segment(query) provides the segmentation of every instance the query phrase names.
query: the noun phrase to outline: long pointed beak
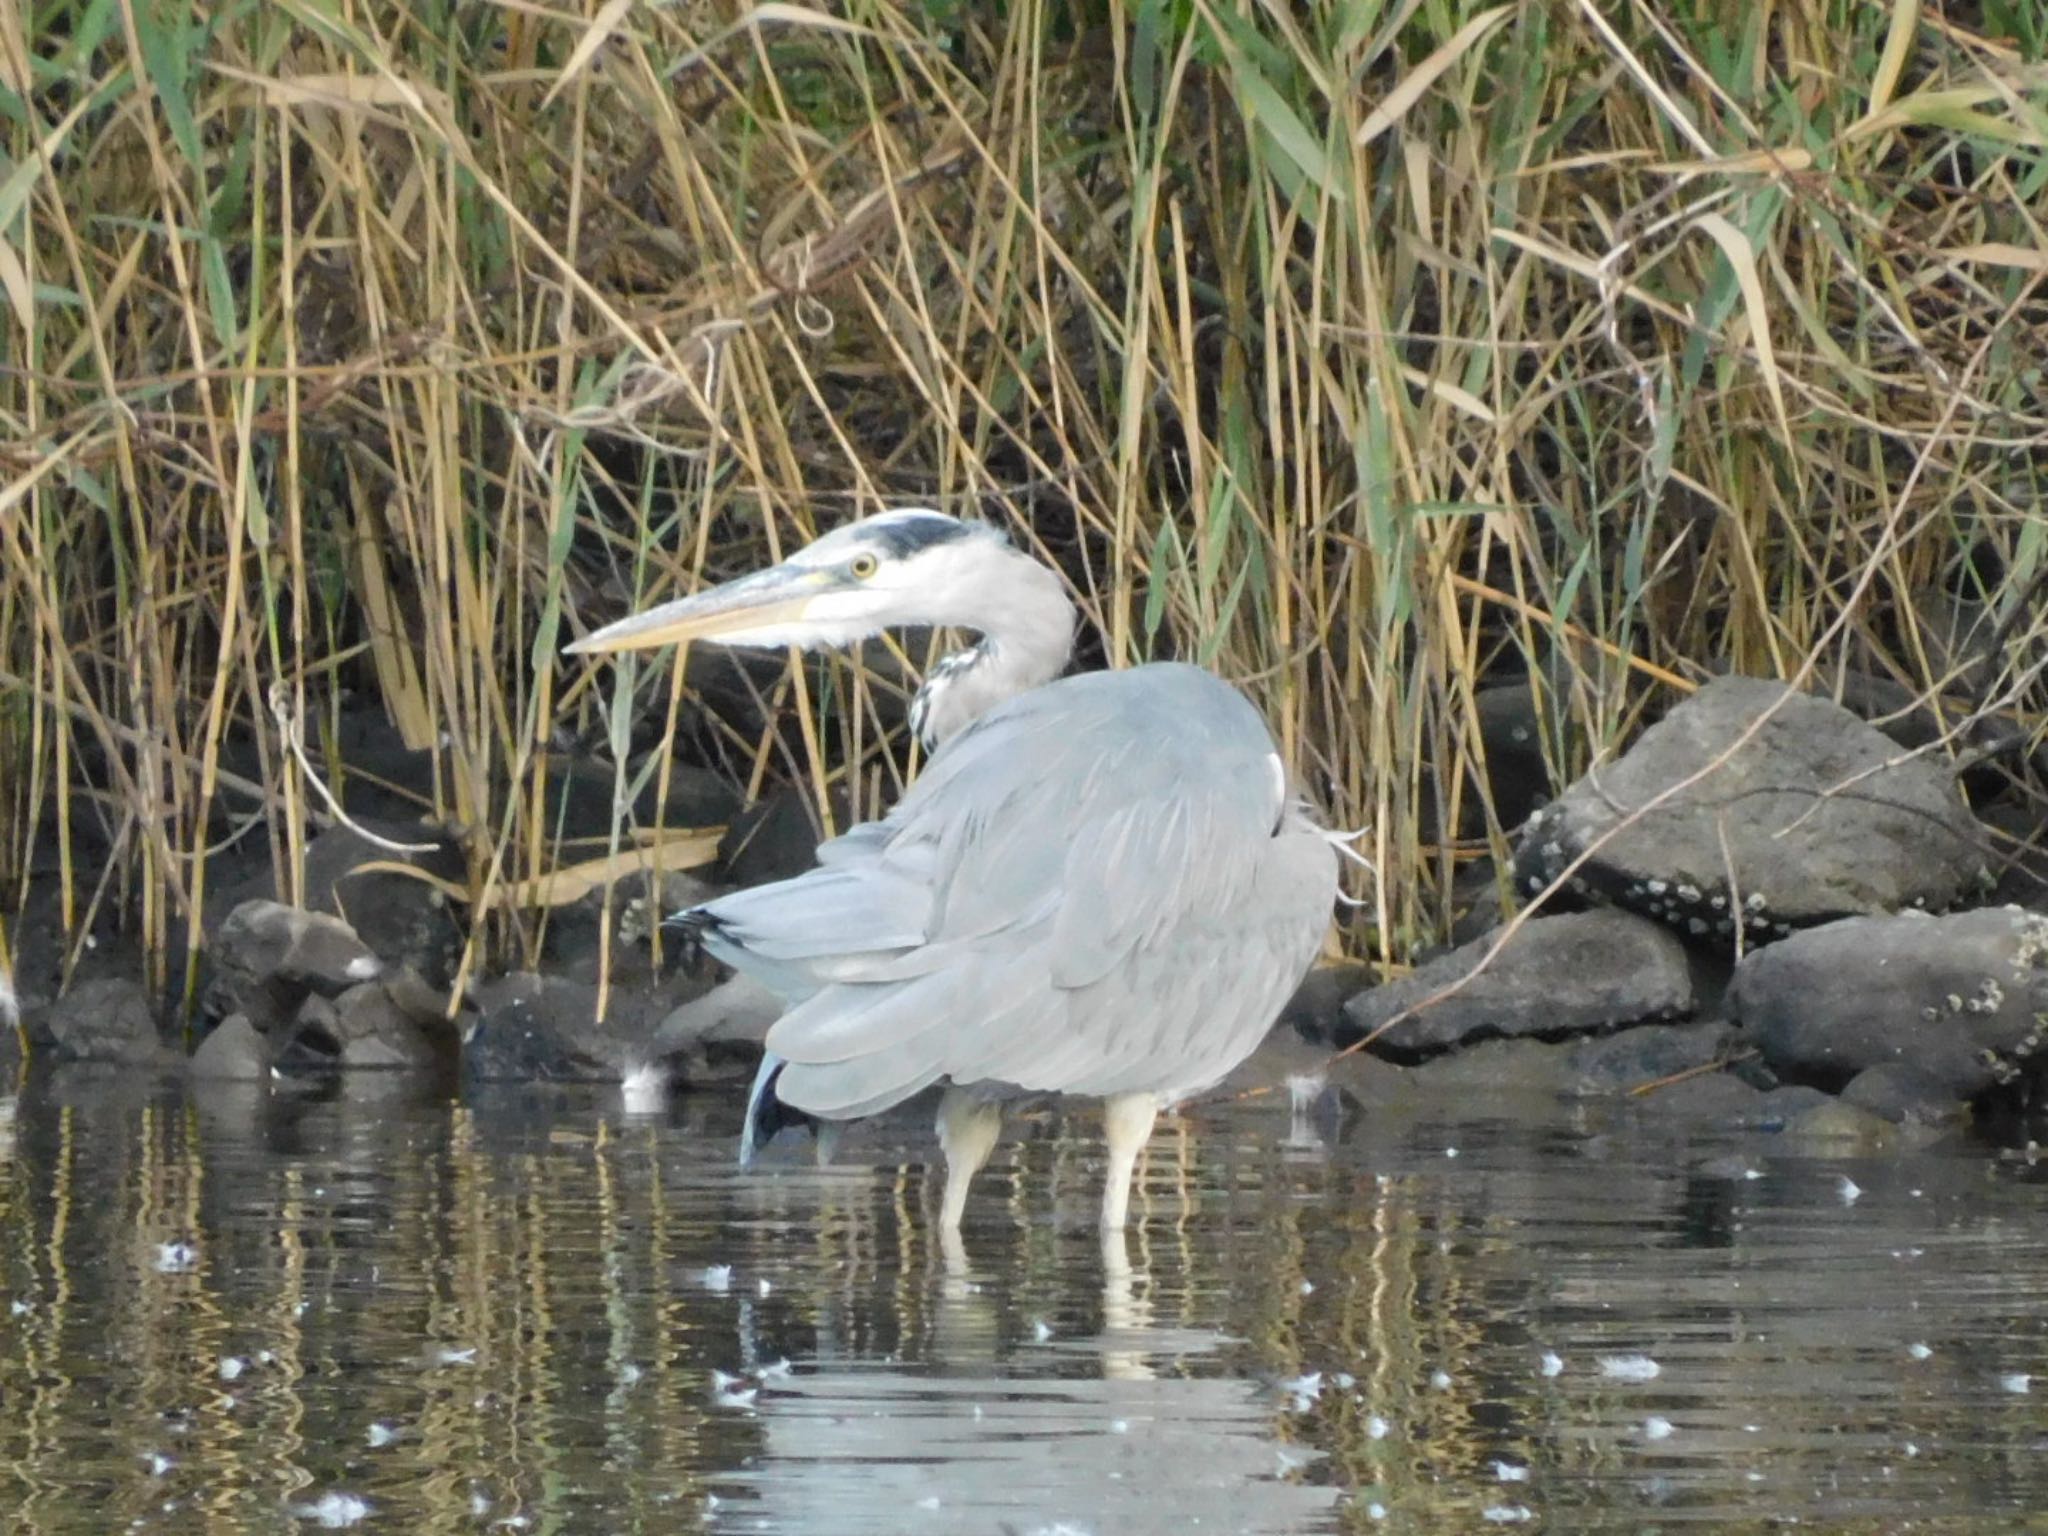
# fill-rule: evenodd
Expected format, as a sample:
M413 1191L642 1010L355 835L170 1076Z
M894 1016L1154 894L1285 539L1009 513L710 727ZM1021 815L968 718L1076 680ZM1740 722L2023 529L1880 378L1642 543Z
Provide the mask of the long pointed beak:
M831 582L827 572L784 565L759 571L683 599L676 600L607 625L564 647L569 654L600 654L652 648L686 641L719 639L723 636L800 622L812 598Z

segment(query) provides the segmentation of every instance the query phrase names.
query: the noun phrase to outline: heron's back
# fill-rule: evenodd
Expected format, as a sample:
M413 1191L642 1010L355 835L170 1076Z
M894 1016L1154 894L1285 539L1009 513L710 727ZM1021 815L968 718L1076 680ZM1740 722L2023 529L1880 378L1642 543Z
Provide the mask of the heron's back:
M700 909L708 948L787 994L794 1005L768 1034L768 1049L787 1061L775 1090L785 1103L832 1118L874 1113L936 1081L1097 1095L1150 1090L1171 1099L1216 1081L1254 1047L1318 952L1336 891L1336 856L1326 837L1292 803L1265 723L1237 691L1193 666L1158 665L1066 678L999 705L946 745L890 815L822 846L819 868L791 880L734 894Z

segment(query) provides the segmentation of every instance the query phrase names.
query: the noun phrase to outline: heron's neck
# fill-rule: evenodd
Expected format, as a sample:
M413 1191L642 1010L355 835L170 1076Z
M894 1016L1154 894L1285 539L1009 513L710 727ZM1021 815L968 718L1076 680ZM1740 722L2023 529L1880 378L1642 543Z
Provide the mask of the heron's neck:
M928 750L934 749L999 703L1052 681L1064 670L1071 653L1076 612L1056 573L1026 556L1014 553L1000 588L983 595L972 627L981 633L979 644L946 656L932 667L912 706L912 727Z

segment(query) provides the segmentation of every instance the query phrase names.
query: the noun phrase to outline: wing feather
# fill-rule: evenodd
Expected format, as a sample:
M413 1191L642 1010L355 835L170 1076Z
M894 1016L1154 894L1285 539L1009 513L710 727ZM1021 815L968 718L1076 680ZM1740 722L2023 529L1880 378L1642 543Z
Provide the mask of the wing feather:
M778 1096L791 1103L800 1103L813 1115L836 1119L850 1119L880 1112L913 1096L937 1080L941 1072L926 1065L907 1069L885 1057L869 1057L828 1065L787 1065L777 1083Z
M892 953L923 943L929 926L929 887L911 871L876 860L868 865L814 870L806 875L737 893L715 904L723 938L749 951L774 960L806 960L871 953Z
M918 977L904 984L841 984L823 988L779 1018L769 1032L775 1036L774 1053L800 1065L831 1065L864 1056L894 1055L901 1059L932 1053L920 1045L918 1038L946 1024L952 988L945 973Z
M941 1078L1055 1092L1189 1091L1223 1075L1254 1045L1316 955L1337 884L1335 855L1313 825L1287 807L1271 740L1256 712L1230 687L1194 668L1169 664L1069 678L999 706L947 744L888 817L825 845L818 871L708 905L720 953L742 969L797 971L811 989L770 1031L768 1048L789 1059L777 1093L795 1107L826 1116L868 1113Z

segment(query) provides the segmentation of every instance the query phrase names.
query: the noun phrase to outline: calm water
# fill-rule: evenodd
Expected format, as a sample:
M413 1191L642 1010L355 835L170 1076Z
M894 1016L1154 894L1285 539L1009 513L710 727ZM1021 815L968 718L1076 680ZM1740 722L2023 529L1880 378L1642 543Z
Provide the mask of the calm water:
M65 1075L0 1096L0 1531L204 1531L1008 1533L1775 1530L2048 1530L2048 1344L2048 1231L2041 1174L2022 1163L1956 1153L1839 1161L1766 1140L1704 1140L1662 1130L1651 1110L1539 1107L1494 1120L1412 1116L1313 1132L1267 1100L1167 1124L1151 1147L1138 1225L1121 1255L1098 1244L1093 1128L1049 1115L1022 1126L976 1189L963 1276L931 1243L918 1164L738 1175L728 1164L733 1107L707 1099L633 1117L609 1094L513 1093L451 1107L394 1081L357 1080L327 1100L132 1090L112 1076Z

